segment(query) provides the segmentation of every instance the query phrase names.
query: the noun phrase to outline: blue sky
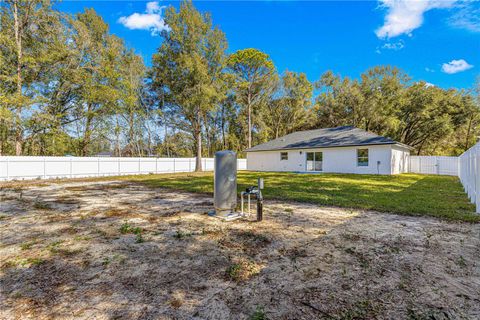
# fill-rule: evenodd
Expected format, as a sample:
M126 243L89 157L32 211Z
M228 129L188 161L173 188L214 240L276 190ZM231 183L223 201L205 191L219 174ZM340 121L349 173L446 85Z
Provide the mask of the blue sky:
M311 82L317 80L324 71L331 70L344 76L357 77L370 67L377 65L394 65L404 70L415 80L424 80L439 87L471 88L480 73L480 2L455 0L426 0L422 1L400 0L384 0L380 1L240 1L193 1L199 11L210 12L214 23L226 33L229 45L228 52L251 47L259 49L269 54L280 72L287 70L306 73ZM80 12L87 8L94 8L110 26L111 32L124 39L127 45L143 56L146 63L150 64L151 56L161 43L161 38L154 31L164 28L161 6L172 6L179 7L180 1L170 1L150 2L147 9L147 1L64 1L58 5L60 10L72 13Z

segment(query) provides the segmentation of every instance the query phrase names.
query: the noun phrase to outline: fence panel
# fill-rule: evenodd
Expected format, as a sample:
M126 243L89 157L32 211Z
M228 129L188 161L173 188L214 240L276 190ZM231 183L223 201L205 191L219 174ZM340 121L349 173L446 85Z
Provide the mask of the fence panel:
M161 173L192 172L195 170L195 158L167 158L93 157L47 157L25 156L18 157L14 156L6 156L0 157L0 181L13 180L60 178L91 177L104 176ZM214 158L202 158L202 166L205 171L212 171L214 168ZM246 159L237 159L237 166L238 170L247 170Z
M410 172L414 173L427 174L450 175L454 176L458 176L459 172L459 157L437 156L410 156Z
M477 213L480 213L480 143L478 143L468 150L459 157L459 177L462 183L467 194L472 202L476 204L476 209Z

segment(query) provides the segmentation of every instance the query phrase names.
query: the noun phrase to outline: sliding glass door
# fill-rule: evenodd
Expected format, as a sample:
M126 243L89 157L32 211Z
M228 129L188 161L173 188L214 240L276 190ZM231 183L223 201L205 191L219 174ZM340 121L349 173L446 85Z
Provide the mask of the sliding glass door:
M306 155L306 170L309 171L322 171L323 169L322 165L323 159L323 153L321 152L307 152Z

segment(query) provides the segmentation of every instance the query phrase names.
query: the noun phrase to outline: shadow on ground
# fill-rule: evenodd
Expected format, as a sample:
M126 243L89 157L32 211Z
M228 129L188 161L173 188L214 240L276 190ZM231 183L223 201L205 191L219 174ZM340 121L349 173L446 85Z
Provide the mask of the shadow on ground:
M209 196L152 188L125 182L77 183L58 184L1 190L0 221L2 265L0 271L0 318L45 319L242 319L263 315L270 319L370 319L431 318L440 319L467 318L474 319L480 317L480 269L477 258L480 254L479 224L450 223L431 218L409 217L286 202L266 201L265 222L238 221L227 223L204 215L213 205Z

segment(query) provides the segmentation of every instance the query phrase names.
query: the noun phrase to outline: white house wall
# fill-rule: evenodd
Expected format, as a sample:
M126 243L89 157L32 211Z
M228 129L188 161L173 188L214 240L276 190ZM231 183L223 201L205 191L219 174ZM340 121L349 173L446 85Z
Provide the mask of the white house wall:
M273 151L260 151L247 153L247 169L254 171L306 171L306 152L323 152L323 172L369 174L392 174L392 145L377 145L379 146L357 147L348 147L326 148L312 149ZM369 165L365 167L361 167L357 166L357 149L363 149L365 148L369 149ZM280 160L280 152L288 152L288 160ZM401 166L399 165L396 171L405 170L406 163ZM400 158L407 158L403 154ZM377 167L377 161L381 162Z
M394 145L393 147L392 145L392 154L391 161L392 173L394 174L398 174L405 173L409 172L410 154L410 153L409 149Z

